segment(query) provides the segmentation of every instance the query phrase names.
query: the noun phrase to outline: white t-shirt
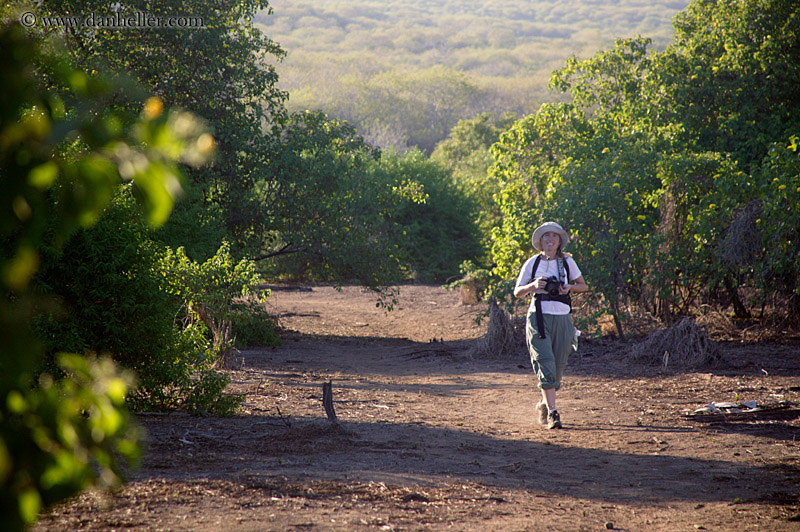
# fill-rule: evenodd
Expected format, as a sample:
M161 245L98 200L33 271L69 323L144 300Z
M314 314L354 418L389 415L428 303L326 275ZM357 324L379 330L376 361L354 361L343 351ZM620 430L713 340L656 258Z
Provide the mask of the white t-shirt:
M547 260L543 254L531 257L524 263L517 280L516 287L518 287L529 284L532 278L556 276L566 282L566 275L563 268L559 274L558 269L561 262L559 259ZM571 313L569 305L556 301L541 301L542 314L547 314L562 315ZM582 276L582 274L575 261L569 256L565 256L566 261L569 269L569 283ZM538 256L542 257L537 268L537 272L533 275L531 270L535 261ZM531 302L529 307L529 311L534 311L535 300L531 297ZM545 293L544 290L535 290L539 293Z

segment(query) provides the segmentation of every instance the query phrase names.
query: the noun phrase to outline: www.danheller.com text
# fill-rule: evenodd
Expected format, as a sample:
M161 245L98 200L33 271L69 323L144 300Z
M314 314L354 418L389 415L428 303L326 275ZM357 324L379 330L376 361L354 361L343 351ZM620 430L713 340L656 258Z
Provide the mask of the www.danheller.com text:
M22 23L29 27L33 25L38 18L44 27L69 28L111 28L115 29L136 28L204 28L204 19L199 16L157 16L139 11L128 13L117 12L109 14L89 13L85 15L57 15L38 17L31 12L26 12L20 19Z

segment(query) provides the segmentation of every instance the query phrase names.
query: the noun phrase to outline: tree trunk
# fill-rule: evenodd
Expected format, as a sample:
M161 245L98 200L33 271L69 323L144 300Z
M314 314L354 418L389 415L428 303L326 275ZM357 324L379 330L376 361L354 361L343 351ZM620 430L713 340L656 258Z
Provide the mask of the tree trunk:
M619 315L619 304L615 299L611 304L611 308L612 314L617 332L621 341L625 342L625 337Z
M667 326L671 325L673 319L671 310L671 306L669 300L662 298L658 298L656 304L656 314Z
M725 276L723 281L726 290L730 298L734 308L734 316L738 319L750 319L751 315L739 296L737 288L733 284L732 280L729 276Z

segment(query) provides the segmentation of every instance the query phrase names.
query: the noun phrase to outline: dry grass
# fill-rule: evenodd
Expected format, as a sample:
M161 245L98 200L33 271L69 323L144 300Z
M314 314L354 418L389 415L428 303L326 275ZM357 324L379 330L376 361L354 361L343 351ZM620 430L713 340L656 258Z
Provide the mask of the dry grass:
M489 302L489 323L486 334L475 342L474 346L470 353L471 356L490 356L497 357L518 355L521 350L525 349L525 317L509 317L508 313L499 306L495 297L490 297Z
M726 313L707 305L701 305L698 310L698 315L696 319L697 324L704 328L710 335L716 338L741 338L741 330Z
M466 277L460 286L460 293L461 303L464 305L475 305L480 301L480 297L485 288L480 281L470 277Z
M721 362L721 353L716 343L709 339L708 333L704 327L700 326L691 318L685 318L670 328L652 333L643 341L633 345L629 352L630 359L635 362L655 366L687 368L696 368L712 366Z

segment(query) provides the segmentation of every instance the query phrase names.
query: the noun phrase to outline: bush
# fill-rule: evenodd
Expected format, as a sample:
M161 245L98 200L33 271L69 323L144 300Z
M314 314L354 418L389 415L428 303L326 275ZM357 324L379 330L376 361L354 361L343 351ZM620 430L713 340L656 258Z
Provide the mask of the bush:
M248 300L241 303L241 308L233 311L231 318L234 338L234 344L236 348L243 349L254 346L272 346L280 344L280 338L277 331L277 320L269 314L259 301Z
M184 410L196 413L223 415L231 414L240 398L222 393L229 378L212 369L217 357L203 324L177 320L185 301L175 293L187 292L185 287L176 289L163 268L164 253L152 240L127 187L122 187L94 228L78 231L68 242L63 251L45 250L41 272L36 281L41 289L55 296L58 305L40 309L34 320L35 334L44 342L47 355L43 369L56 374L60 373L54 354L62 351L108 353L119 363L137 373L138 387L129 395L129 403L135 410Z
M184 321L187 327L206 327L212 347L209 360L216 363L220 358L223 365L226 354L237 344L241 347L254 344L275 345L279 340L272 320L260 305L269 293L258 294L258 287L261 281L254 262L244 259L236 262L231 253L229 244L224 241L215 255L201 264L190 259L182 247L174 251L168 250L160 262L168 283L167 291L182 300Z
M392 219L396 223L400 248L405 263L415 279L425 282L440 282L458 274L460 263L467 259L475 259L480 253L477 228L472 216L474 209L470 199L453 184L448 171L438 163L431 161L421 151L415 150L403 155L391 152L383 153L381 159L373 168L373 172L384 174L386 182L391 182L391 175L397 180L410 180L422 185L426 200L422 202L407 200L401 203L393 214Z
M74 250L69 246L63 256L59 251L76 228L93 226L123 179L135 188L153 226L163 222L172 205L172 193L181 186L177 161L191 152L203 130L189 113L161 113L161 101L154 97L147 101L151 111L136 119L109 103L109 97L130 98L127 87L106 77L73 70L54 55L45 55L29 33L15 23L0 25L0 50L15 50L0 65L2 111L0 115L0 172L4 189L0 199L0 473L0 511L4 530L19 531L34 523L40 510L67 498L92 484L109 485L120 482L122 465L134 464L139 452L140 436L129 420L125 403L132 376L108 359L66 353L49 359L53 374L39 371L45 356L43 342L35 337L32 322L36 319L53 352L61 341L82 351L91 346L80 327L69 327L69 335L58 335L59 318L70 320L71 314L57 312L69 302L62 296L62 305L54 304L52 294L82 296L94 288L91 282L80 283L82 275L96 282L96 271L59 268ZM102 322L103 302L84 297L96 314L80 305L71 307L96 324ZM68 274L63 280L51 274L59 269ZM44 275L35 286L32 281L41 271ZM174 117L180 116L181 130L175 127ZM128 270L121 270L118 278L125 278ZM131 276L142 275L133 268Z
M95 359L72 354L61 354L55 364L65 377L57 379L46 373L41 375L36 386L11 391L3 396L5 406L0 421L0 467L3 473L3 482L0 486L0 513L3 517L4 530L24 530L24 525L34 523L41 508L54 504L95 483L105 487L117 486L122 480L121 465L136 466L140 456L141 431L133 424L125 407L125 397L133 378L129 372L120 371L110 359Z
M54 309L46 309L35 319L35 331L43 341L50 360L57 351L112 353L115 360L140 373L140 386L148 385L141 371L146 373L166 346L174 344L173 317L178 310L179 303L162 290L163 278L158 275L158 251L147 235L147 229L127 189L122 189L93 228L79 231L68 241L62 252L47 251L36 284L56 297L59 305Z

